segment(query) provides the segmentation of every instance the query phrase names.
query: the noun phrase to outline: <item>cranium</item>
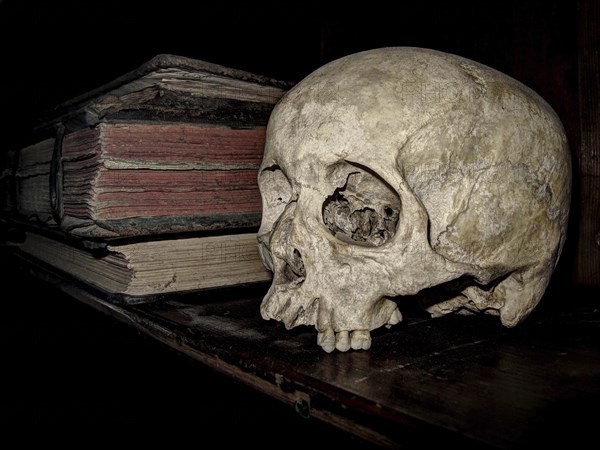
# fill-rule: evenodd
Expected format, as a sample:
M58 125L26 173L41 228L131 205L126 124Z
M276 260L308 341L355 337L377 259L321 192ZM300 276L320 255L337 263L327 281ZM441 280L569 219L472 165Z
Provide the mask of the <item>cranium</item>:
M314 325L318 331L317 342L326 351L370 348L372 329L394 325L401 320L402 297L423 294L437 287L446 294L433 299L429 296L424 306L434 318L451 312L479 312L498 315L504 327L514 327L537 306L555 269L565 238L570 198L571 174L570 156L563 126L550 106L537 94L509 76L463 57L425 49L403 47L375 49L346 56L322 66L297 84L278 102L269 120L264 156L258 179L263 201L263 213L258 242L264 264L273 272L273 282L261 305L262 318L282 321L288 329L298 325Z

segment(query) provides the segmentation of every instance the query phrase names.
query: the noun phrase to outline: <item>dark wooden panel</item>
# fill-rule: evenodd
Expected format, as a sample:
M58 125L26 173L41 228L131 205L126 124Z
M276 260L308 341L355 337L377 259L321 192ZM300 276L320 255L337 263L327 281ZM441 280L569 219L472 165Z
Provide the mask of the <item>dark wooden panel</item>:
M577 224L579 228L577 251L577 261L575 273L576 281L582 284L600 286L600 92L600 4L593 0L580 0L579 5L579 93L581 144L578 154L576 188L579 193L579 197Z

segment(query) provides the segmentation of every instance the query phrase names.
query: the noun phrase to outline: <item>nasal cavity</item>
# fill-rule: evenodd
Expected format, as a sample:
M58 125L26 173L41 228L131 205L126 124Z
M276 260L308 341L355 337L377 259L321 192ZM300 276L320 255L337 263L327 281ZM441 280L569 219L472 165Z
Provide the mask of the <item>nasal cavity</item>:
M301 254L299 250L294 247L291 252L289 252L285 261L284 275L286 279L285 281L289 283L293 283L298 284L303 282L306 276L304 263Z

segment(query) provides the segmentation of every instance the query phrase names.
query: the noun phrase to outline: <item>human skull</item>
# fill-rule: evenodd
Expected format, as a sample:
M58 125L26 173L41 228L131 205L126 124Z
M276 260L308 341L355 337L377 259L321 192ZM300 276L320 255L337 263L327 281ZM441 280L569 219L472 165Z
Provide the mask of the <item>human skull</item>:
M497 314L505 327L516 326L536 307L552 276L564 243L570 200L571 178L570 154L563 127L551 107L533 91L506 75L468 59L428 49L399 47L375 49L346 56L322 66L297 84L278 102L268 122L266 146L258 180L263 202L263 215L258 237L262 261L273 273L273 282L261 305L262 318L282 321L288 329L300 325L315 325L318 344L326 351L371 348L371 330L401 322L402 297L423 294L425 308L434 318L452 312ZM444 296L424 296L437 288Z

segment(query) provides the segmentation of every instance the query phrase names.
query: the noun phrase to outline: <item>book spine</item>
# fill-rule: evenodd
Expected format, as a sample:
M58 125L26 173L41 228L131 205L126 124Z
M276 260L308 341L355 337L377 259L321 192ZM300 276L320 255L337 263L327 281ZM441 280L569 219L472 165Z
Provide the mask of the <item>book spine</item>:
M62 199L63 197L63 178L64 176L62 160L62 149L65 130L64 126L59 125L57 129L52 157L50 165L49 188L50 209L55 222L60 225L64 215L64 211Z
M0 176L1 190L2 195L1 200L1 210L4 216L9 216L16 212L17 198L18 198L17 193L16 172L18 168L19 158L19 153L14 151L10 151L2 154L2 163Z
M12 166L11 187L12 194L8 201L12 204L11 218L24 219L30 222L47 225L55 225L51 212L49 185L50 181L51 163L55 141L53 136L30 146L22 148L15 152L14 161L14 166Z

